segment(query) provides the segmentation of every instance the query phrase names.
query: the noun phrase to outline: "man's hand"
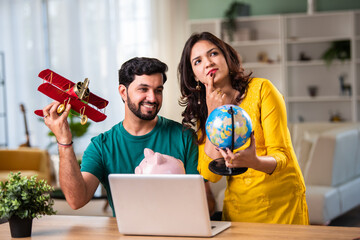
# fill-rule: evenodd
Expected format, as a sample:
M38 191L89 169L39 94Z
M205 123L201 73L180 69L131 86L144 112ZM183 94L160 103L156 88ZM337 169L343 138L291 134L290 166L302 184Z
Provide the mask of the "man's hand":
M71 104L67 104L64 112L60 116L57 112L57 109L60 103L55 101L44 108L43 107L44 121L46 125L54 134L57 140L62 145L59 145L59 152L60 162L59 175L60 185L63 192L70 207L74 209L80 208L90 201L96 189L99 184L99 180L95 176L90 173L81 173L74 151L72 147L64 147L64 144L70 144L72 141L72 136L67 119L71 108Z
M71 104L67 104L66 107L65 111L60 115L57 113L57 109L60 104L59 102L55 101L43 108L44 120L44 121L46 125L54 134L58 142L63 144L67 144L71 143L72 139L72 135L69 126L67 119L68 116L71 108Z

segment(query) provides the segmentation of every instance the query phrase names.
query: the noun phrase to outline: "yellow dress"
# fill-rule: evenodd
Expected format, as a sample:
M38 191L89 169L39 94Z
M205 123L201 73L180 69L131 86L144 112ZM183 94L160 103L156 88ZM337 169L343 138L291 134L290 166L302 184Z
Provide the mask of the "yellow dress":
M309 224L308 215L308 211L305 194L305 187L304 180L293 149L287 125L286 109L283 97L280 93L269 80L260 78L253 78L249 84L247 95L240 105L250 116L252 123L255 136L256 146L256 152L258 156L263 156L268 155L274 157L277 162L276 170L270 175L250 168L243 174L227 177L227 186L225 193L222 219L227 221L248 222L274 223L291 224ZM217 182L222 176L212 173L208 168L209 163L212 159L205 154L204 149L204 144L199 146L199 160L198 169L201 175L206 179L212 182ZM238 149L239 150L248 147L249 143Z

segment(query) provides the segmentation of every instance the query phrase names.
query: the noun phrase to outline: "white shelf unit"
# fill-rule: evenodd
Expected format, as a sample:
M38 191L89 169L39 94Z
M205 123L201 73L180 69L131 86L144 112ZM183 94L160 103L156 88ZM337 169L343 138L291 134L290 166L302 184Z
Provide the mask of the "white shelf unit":
M353 52L355 56L355 61L354 65L355 71L354 69L356 82L357 83L356 90L356 104L355 108L357 109L357 121L360 121L360 11L356 11L358 12L355 12L354 20L355 24L354 29L355 35Z
M288 113L289 122L308 121L328 121L333 114L339 114L344 121L360 121L360 11L337 11L317 13L311 15L303 14L295 14L264 16L238 17L237 22L237 32L233 36L234 41L230 42L225 30L224 19L189 20L188 24L189 34L196 32L208 31L225 40L238 51L243 61L244 69L253 71L255 77L262 77L270 79L285 97ZM342 61L338 60L332 61L331 65L327 65L322 58L323 53L329 48L333 41L350 41L351 51L351 59ZM344 74L345 84L350 84L352 92L351 96L341 93L339 77ZM317 86L317 93L315 97L310 97L308 87ZM267 61L260 61L260 54L266 55ZM304 56L300 57L303 52Z
M285 42L284 49L286 61L285 63L286 93L289 122L306 121L322 121L329 120L333 114L340 115L344 121L357 121L356 97L352 96L344 96L341 91L339 77L344 74L345 83L351 85L352 94L356 85L355 75L353 71L354 65L354 58L343 61L335 60L329 66L322 60L322 56L334 41L350 41L350 46L354 47L354 12L329 12L310 15L304 14L293 14L284 16L284 28ZM310 97L308 88L316 86L318 90L315 97ZM299 59L301 54L310 60L307 61Z

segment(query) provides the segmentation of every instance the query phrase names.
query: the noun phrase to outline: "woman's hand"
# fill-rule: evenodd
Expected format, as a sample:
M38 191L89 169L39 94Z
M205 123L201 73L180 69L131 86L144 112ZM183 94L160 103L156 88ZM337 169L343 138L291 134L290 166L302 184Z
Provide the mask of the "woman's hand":
M204 84L206 88L206 102L208 110L208 114L209 114L216 108L225 104L227 104L226 101L227 97L225 93L219 88L215 88L214 85L214 81L215 73L211 73L207 76L207 80L205 84Z
M249 147L243 150L237 151L239 152L234 153L228 148L227 147L224 151L223 149L219 149L219 151L222 155L225 160L225 163L227 167L232 168L249 167L253 169L256 164L258 159L256 154L256 150L254 132L252 132L250 137L251 141Z
M251 142L249 147L243 150L237 151L239 152L234 153L229 149L224 150L219 148L219 151L224 158L226 166L230 168L235 168L246 167L261 171L268 174L272 174L276 168L277 164L276 159L271 156L256 156L256 149L254 133L253 131L251 134Z
M72 140L72 136L67 119L67 117L69 114L71 108L71 104L67 104L66 107L65 111L60 115L57 113L57 109L60 104L59 102L55 101L43 108L44 120L44 121L46 125L54 134L58 142L65 144L69 144Z

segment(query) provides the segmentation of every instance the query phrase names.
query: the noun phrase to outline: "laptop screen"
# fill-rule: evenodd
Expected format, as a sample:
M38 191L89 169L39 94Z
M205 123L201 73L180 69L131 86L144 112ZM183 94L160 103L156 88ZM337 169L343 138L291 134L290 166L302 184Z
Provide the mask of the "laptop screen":
M151 174L147 175L127 174L110 174L109 179L119 231L124 234L141 235L199 236L204 236L211 235L211 226L203 178L199 175L185 174L161 174L157 175Z

